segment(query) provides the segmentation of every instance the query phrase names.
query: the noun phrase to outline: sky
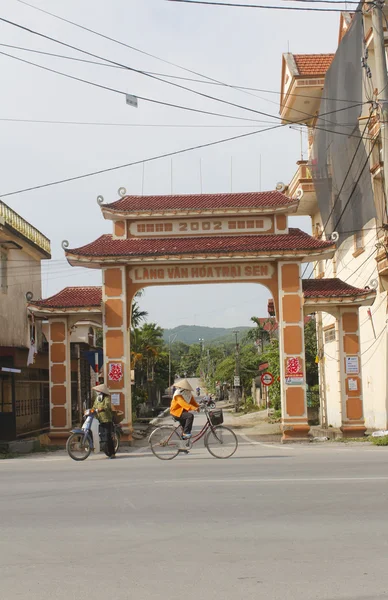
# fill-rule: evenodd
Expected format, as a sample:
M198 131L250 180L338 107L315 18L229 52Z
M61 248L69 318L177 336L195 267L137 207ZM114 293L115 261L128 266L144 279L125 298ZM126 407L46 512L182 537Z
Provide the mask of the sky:
M296 169L296 162L306 150L306 138L301 145L300 133L287 126L279 129L145 164L126 168L64 184L6 196L15 191L131 162L252 131L271 125L185 111L139 100L138 108L127 106L124 93L249 119L275 120L216 102L127 70L67 60L1 46L0 51L123 92L117 93L72 80L0 54L1 89L0 100L0 198L51 239L52 259L43 263L42 297L47 297L70 285L101 285L101 271L72 268L65 260L61 242L68 239L71 248L81 246L111 231L111 222L103 219L96 198L102 194L106 203L118 200L118 188L125 187L128 194L178 194L256 191L273 190L279 181L289 183ZM323 53L335 51L338 38L339 13L262 10L190 5L154 0L27 0L32 4L163 59L229 84L269 90L277 93L252 92L246 93L225 87L175 80L179 83L223 99L278 116L282 52ZM148 288L141 302L149 320L166 327L188 324L231 327L249 324L251 316L266 316L269 292L256 283ZM105 58L139 69L184 77L198 77L154 58L124 47L37 11L16 0L2 0L1 17ZM96 60L78 52L0 21L1 43L85 59ZM311 231L308 217L291 217L289 225ZM16 122L2 119L61 121L89 123L81 125Z

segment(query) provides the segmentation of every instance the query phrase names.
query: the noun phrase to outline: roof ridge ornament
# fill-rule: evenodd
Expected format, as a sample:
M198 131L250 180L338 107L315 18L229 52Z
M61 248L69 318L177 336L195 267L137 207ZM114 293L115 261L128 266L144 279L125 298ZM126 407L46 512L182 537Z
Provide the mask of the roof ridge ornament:
M98 195L97 198L97 203L100 207L102 205L104 201L104 197L102 195Z
M118 189L118 193L123 199L127 193L127 191L125 187L121 187Z
M276 185L276 191L281 192L281 193L285 191L286 187L285 183L283 182L278 182Z
M63 240L61 243L62 248L65 250L69 247L69 241L67 240Z

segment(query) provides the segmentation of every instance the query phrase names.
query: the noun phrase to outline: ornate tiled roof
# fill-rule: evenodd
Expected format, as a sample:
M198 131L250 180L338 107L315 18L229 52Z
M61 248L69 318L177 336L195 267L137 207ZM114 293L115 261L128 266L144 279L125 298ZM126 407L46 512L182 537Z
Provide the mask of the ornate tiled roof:
M228 193L208 194L175 195L157 196L126 196L119 200L109 204L102 205L102 209L107 209L111 211L124 212L158 211L169 210L189 210L235 208L272 208L286 207L295 203L295 200L289 198L282 193L277 191L269 191L265 192Z
M322 278L320 279L307 279L302 281L303 291L305 298L319 298L342 297L352 297L371 294L375 291L368 288L356 288L337 278Z
M213 254L229 252L239 252L243 253L287 251L294 252L305 252L334 248L334 243L327 241L322 241L307 234L298 229L290 228L289 233L280 235L276 234L240 236L236 235L207 237L153 238L141 238L113 239L111 235L103 235L93 242L82 247L66 250L67 255L98 257L117 256L127 257L144 256L194 254Z
M322 75L326 73L329 68L330 67L334 57L334 54L315 54L303 55L293 54L294 59L300 76L305 76Z
M94 286L90 287L83 287L66 287L58 293L46 299L35 301L31 301L30 305L40 308L54 309L57 308L73 308L94 307L98 307L101 305L102 297L102 288Z

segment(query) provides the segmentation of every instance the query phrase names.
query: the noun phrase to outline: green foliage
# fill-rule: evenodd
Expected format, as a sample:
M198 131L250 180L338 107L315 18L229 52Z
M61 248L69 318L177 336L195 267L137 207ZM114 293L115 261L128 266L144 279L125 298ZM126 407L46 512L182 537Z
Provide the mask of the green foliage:
M244 403L241 407L240 411L244 414L246 414L259 411L259 408L252 398L252 396L247 396Z
M377 446L388 446L388 436L384 436L380 437L370 437L370 442L371 440L373 444Z
M275 410L281 410L281 405L280 382L278 379L280 376L279 344L277 339L272 339L270 345L267 347L266 352L261 355L261 362L268 362L268 371L274 376L274 383L269 388L269 394L271 405Z
M305 341L305 350L306 372L306 382L310 389L313 386L317 386L319 381L318 372L318 364L316 363L317 349L316 324L315 319L311 318L305 325L304 329Z

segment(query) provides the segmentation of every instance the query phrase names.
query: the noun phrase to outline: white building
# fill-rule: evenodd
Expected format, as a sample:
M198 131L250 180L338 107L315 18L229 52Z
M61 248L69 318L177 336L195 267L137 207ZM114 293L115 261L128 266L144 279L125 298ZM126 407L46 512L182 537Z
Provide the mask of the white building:
M377 295L373 307L360 307L360 339L355 341L355 354L358 343L362 375L362 388L365 424L368 429L388 429L388 395L387 366L388 351L387 318L388 258L386 232L388 228L386 202L384 198L384 171L381 159L380 106L370 101L378 99L372 90L376 84L374 36L370 13L355 16L343 12L340 22L339 45L336 54L316 55L295 55L288 53L283 55L280 114L284 123L297 122L308 127L309 151L308 160L298 162L297 172L288 186L287 194L300 200L298 214L311 216L313 236L337 240L337 251L332 259L315 263L313 277L318 278L339 278L357 288L370 287L376 289ZM336 317L325 312L318 320L318 336L322 414L322 425L340 427L344 391L341 386L341 369L346 368L339 360L342 337ZM350 96L349 88L360 75L362 81L361 92L363 104L359 108L359 114L355 122L351 121L340 103ZM323 148L327 153L325 168L319 172L322 163L315 156L319 134L325 141ZM342 140L342 152L335 154L328 141ZM337 112L327 110L331 103L337 107ZM352 74L352 81L347 81L346 68ZM327 205L323 216L322 209L326 201ZM373 202L369 203L368 188ZM358 35L362 28L366 35ZM365 165L361 160L366 155Z

